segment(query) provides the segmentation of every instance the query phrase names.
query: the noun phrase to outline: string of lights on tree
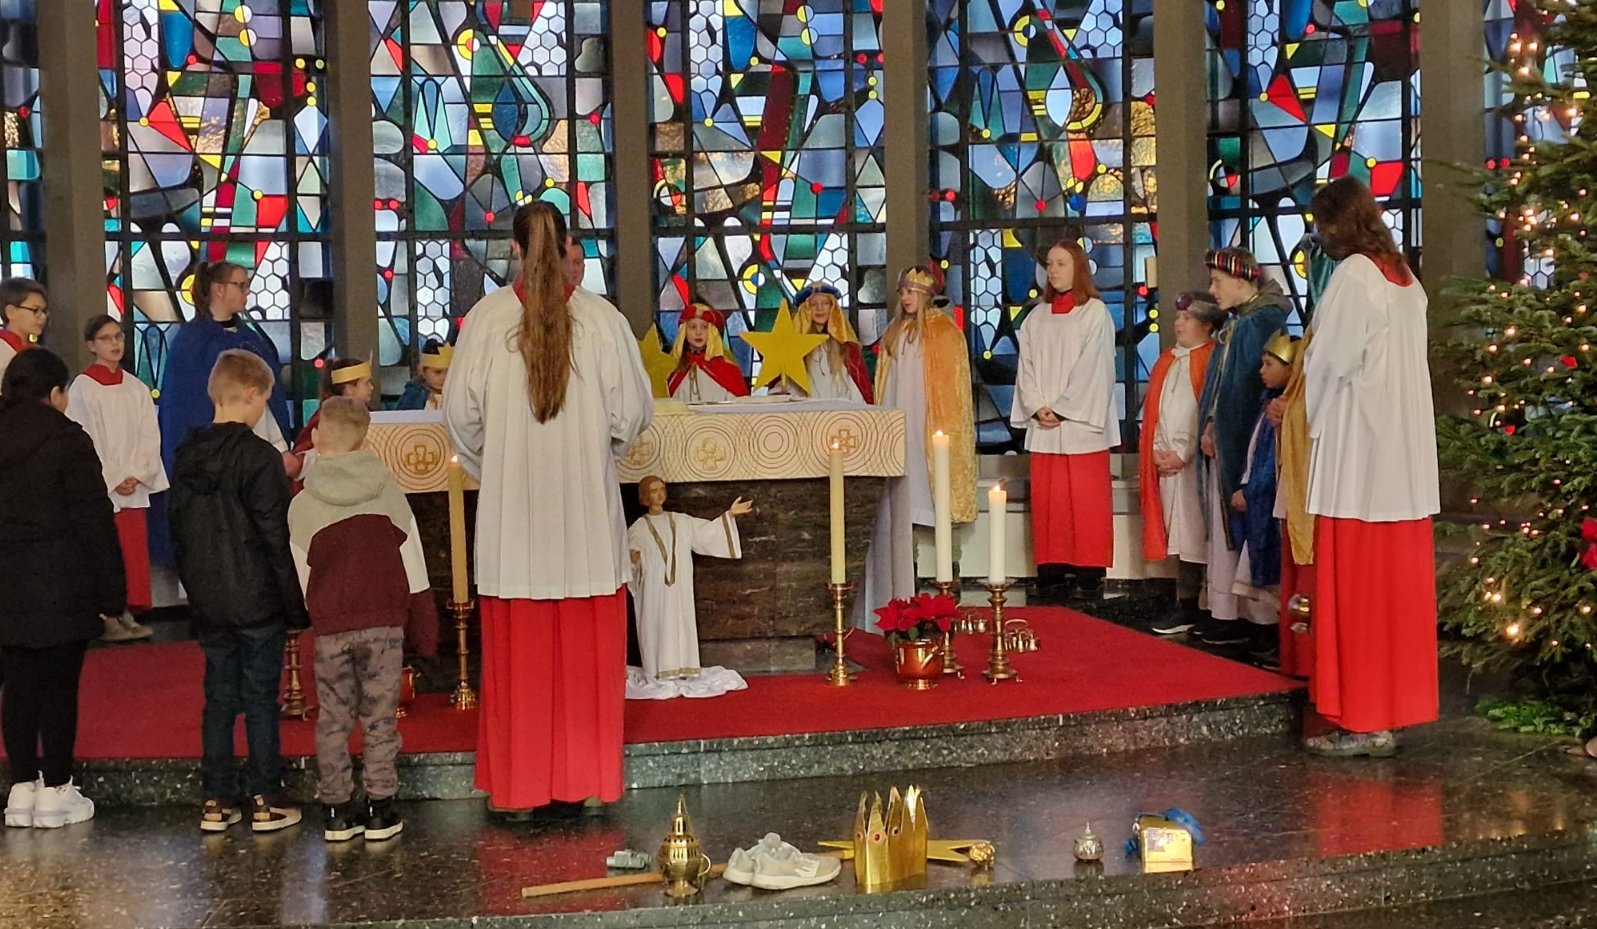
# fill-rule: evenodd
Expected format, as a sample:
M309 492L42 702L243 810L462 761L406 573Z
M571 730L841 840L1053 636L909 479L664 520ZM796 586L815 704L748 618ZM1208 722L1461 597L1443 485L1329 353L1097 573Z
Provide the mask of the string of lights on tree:
M1589 238L1590 216L1597 212L1597 125L1582 116L1591 96L1584 69L1597 58L1597 0L1520 0L1507 6L1514 20L1495 65L1505 99L1496 113L1513 127L1514 153L1487 159L1480 202L1495 231L1502 258L1497 280L1462 281L1453 286L1453 334L1444 349L1464 385L1471 416L1444 418L1438 433L1444 467L1475 493L1470 502L1479 520L1468 528L1474 548L1466 563L1449 573L1441 588L1443 626L1460 636L1453 646L1472 667L1507 666L1559 693L1597 694L1597 616L1597 573L1583 561L1594 528L1589 508L1597 496L1597 389L1593 303L1597 300L1597 249Z

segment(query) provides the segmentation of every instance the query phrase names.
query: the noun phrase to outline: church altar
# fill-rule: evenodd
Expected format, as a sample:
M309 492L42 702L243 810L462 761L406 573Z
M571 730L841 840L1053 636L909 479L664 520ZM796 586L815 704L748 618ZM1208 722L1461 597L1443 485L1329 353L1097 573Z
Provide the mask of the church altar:
M744 550L742 560L702 559L694 563L702 662L745 671L806 670L814 667L813 638L833 624L828 595L828 450L834 441L843 449L848 577L857 584L863 580L865 552L885 479L905 473L905 416L901 411L833 401L762 398L693 407L657 400L654 422L617 464L629 523L641 513L634 486L640 478L655 474L670 483L669 509L708 519L718 517L739 494L756 502L756 512L739 520ZM406 493L430 495L412 498L435 587L448 589L447 513L442 500L451 448L439 411L374 413L366 446L385 461ZM468 495L468 520L474 511L475 494Z

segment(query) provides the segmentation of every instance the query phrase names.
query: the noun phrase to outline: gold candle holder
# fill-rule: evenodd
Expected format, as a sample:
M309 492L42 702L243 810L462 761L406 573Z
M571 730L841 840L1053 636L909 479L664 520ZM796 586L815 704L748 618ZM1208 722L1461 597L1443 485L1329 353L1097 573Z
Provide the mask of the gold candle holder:
M1018 672L1011 666L1006 648L1003 613L1007 590L1011 588L1012 582L1006 580L997 584L986 582L982 584L989 592L993 614L992 635L992 644L987 668L982 673L993 685L1004 680L1013 680L1017 683L1021 682Z
M833 666L826 677L830 686L845 687L852 683L853 673L847 667L845 657L845 642L848 631L845 626L844 606L847 596L853 589L853 585L848 583L838 584L828 583L827 588L831 599L834 616L834 642L835 658Z
M473 605L470 600L463 602L451 602L449 607L454 616L457 639L457 668L458 680L457 685L450 698L450 708L457 710L468 710L477 707L477 696L469 682L468 660L469 650L467 631L469 618Z
M957 659L953 644L953 623L949 629L943 633L941 646L944 659L944 665L943 674L948 675L953 675L960 679L964 678L963 669ZM956 589L956 581L933 581L940 596L951 596L955 601L957 610L958 596Z
M302 668L302 654L300 642L301 631L288 631L285 648L284 667L288 674L288 684L281 713L282 717L293 719L307 719L313 709L308 705L300 675Z

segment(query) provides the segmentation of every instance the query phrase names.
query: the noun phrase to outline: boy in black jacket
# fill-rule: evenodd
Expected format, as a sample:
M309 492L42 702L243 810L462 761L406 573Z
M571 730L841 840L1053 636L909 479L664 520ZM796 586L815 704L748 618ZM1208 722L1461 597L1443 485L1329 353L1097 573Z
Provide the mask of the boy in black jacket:
M170 514L179 574L186 590L206 663L202 731L202 774L206 796L199 828L222 832L242 818L239 798L249 797L252 830L269 833L298 823L300 810L275 802L281 775L278 693L286 629L307 629L309 621L291 552L287 522L290 488L279 452L252 432L265 410L274 385L271 371L257 355L234 349L221 354L211 373L207 390L216 410L212 425L193 428L178 449L171 484ZM244 714L249 758L244 787L241 791L232 740L238 713Z

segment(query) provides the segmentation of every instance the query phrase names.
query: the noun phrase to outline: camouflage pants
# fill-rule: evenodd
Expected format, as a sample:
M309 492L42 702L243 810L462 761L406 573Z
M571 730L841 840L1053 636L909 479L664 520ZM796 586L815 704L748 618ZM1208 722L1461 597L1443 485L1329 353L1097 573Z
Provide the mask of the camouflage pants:
M382 627L316 636L314 646L314 670L319 708L316 723L316 743L319 774L318 797L323 804L347 803L353 796L352 764L348 744L358 718L363 740L363 784L367 798L380 799L394 796L398 787L396 761L402 742L396 716L401 688L404 633L401 627Z

